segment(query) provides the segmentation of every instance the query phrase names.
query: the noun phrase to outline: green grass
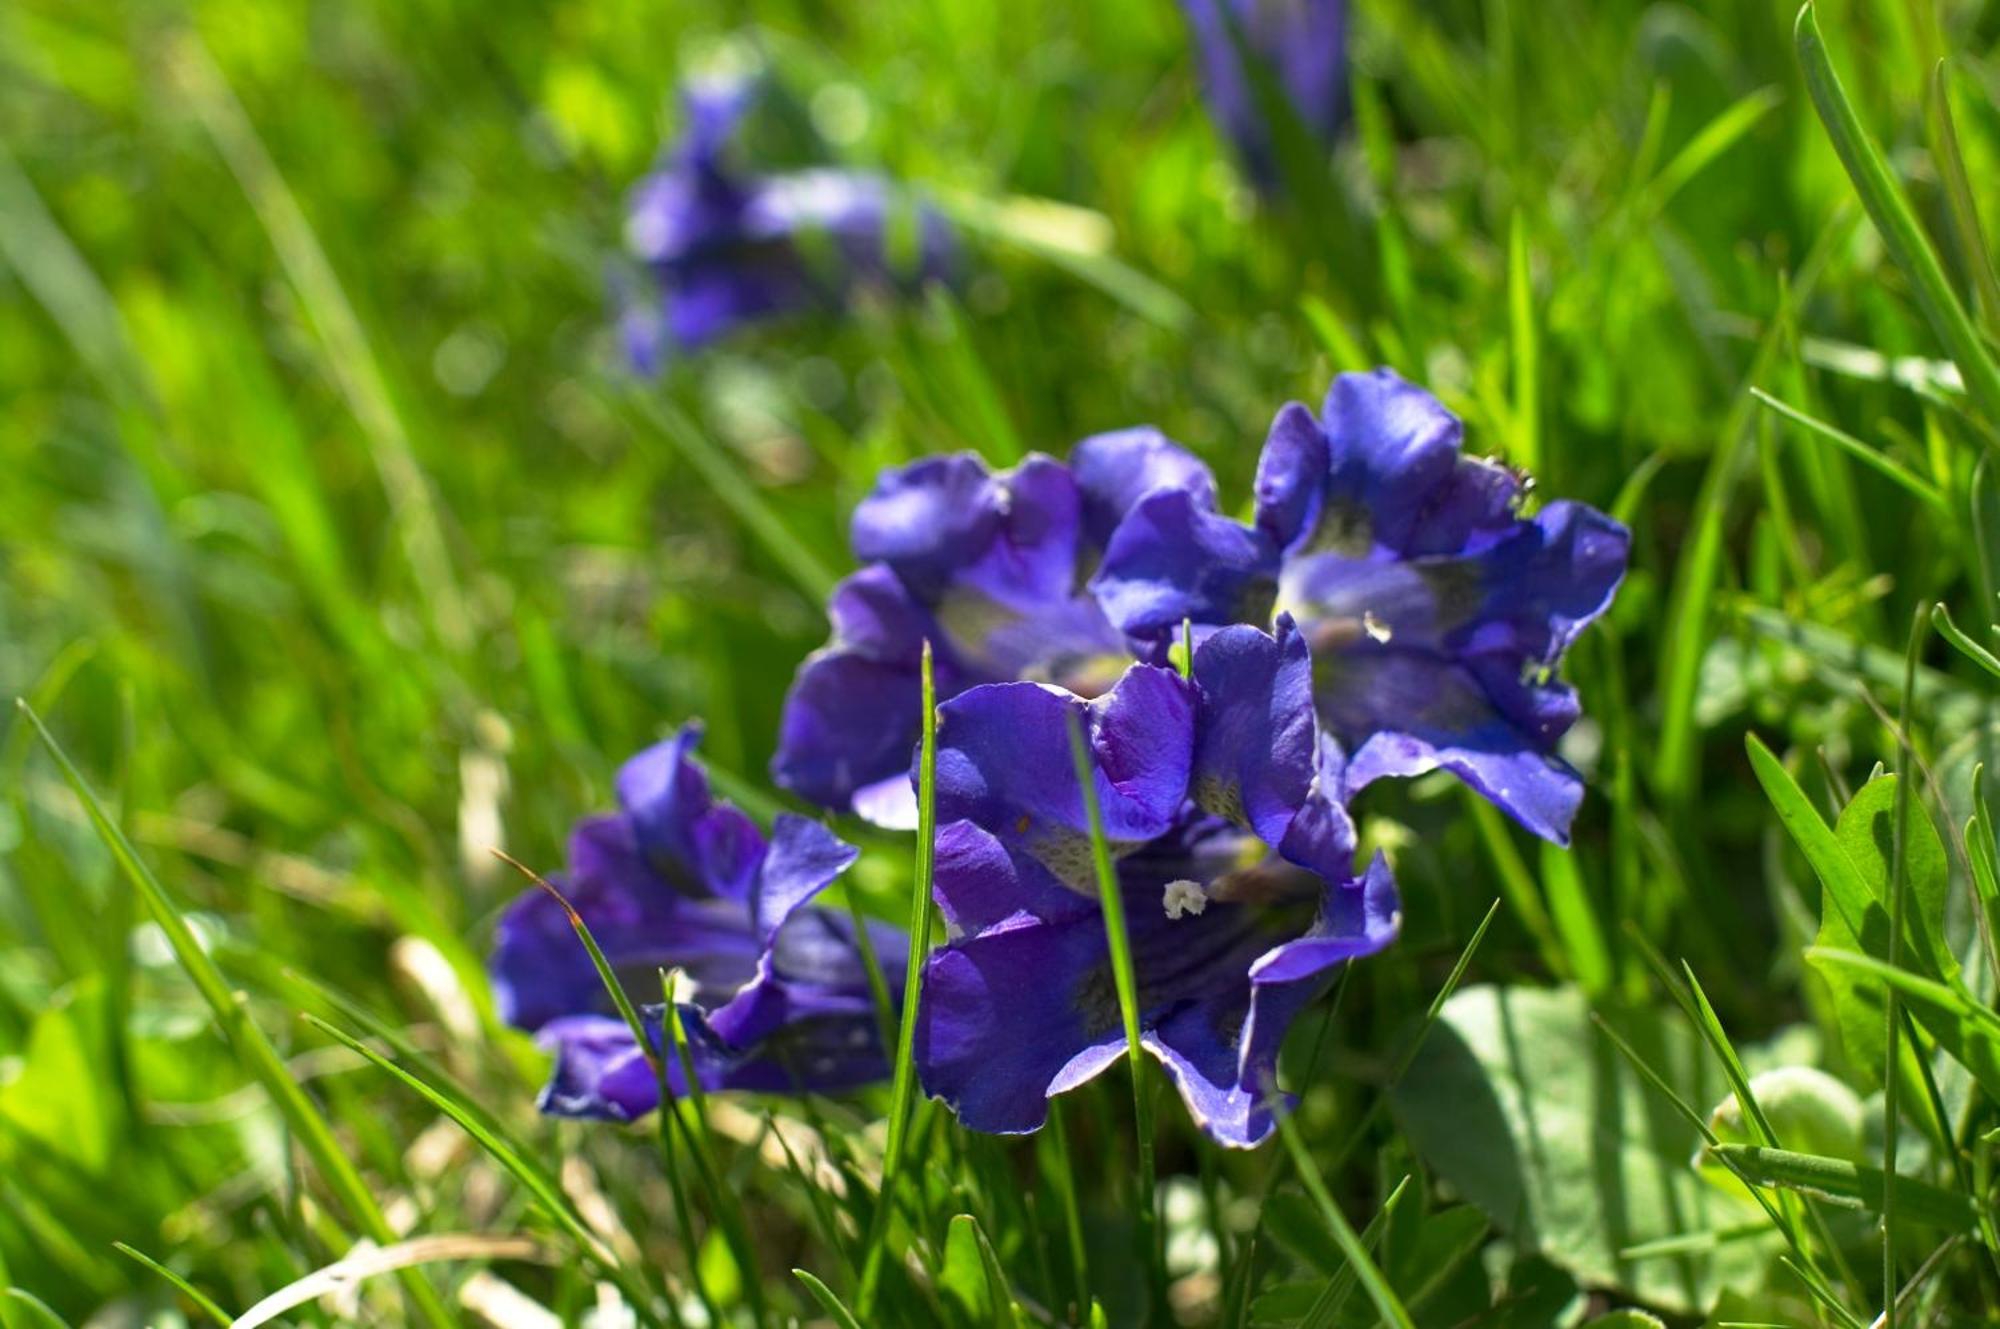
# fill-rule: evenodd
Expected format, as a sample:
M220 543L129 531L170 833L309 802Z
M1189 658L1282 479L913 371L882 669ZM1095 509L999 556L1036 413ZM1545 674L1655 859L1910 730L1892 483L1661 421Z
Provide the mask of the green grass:
M1802 24L1789 0L1359 0L1353 24L1355 127L1327 170L1286 141L1291 203L1256 196L1204 115L1174 2L565 6L15 0L0 16L0 695L26 698L0 748L0 1326L233 1315L372 1239L532 1236L558 1261L450 1259L385 1274L294 1322L469 1322L495 1281L572 1321L613 1285L659 1324L1088 1324L1339 1325L1573 1324L1630 1305L1682 1324L1916 1325L2000 1314L1989 1135L2000 1125L1993 814L1974 770L1996 756L2000 296L1984 229L2000 218L2000 8L1967 0L1823 0ZM1404 936L1300 1020L1281 1069L1300 1106L1260 1152L1208 1146L1144 1059L1056 1105L1058 1128L1035 1140L975 1137L905 1086L809 1102L710 1097L634 1130L549 1122L532 1111L542 1058L496 1019L482 964L496 912L525 884L490 849L548 871L627 753L698 715L718 784L762 819L783 803L763 776L790 671L825 635L819 595L851 566L844 523L881 466L959 448L1002 462L1145 421L1196 449L1241 496L1272 411L1372 363L1422 380L1465 418L1471 448L1533 470L1537 493L1614 508L1634 528L1633 568L1616 607L1567 662L1588 712L1569 750L1591 783L1572 851L1547 853L1436 778L1367 792L1362 835L1391 855L1404 895ZM957 291L761 329L641 385L618 373L606 302L625 191L675 124L670 94L684 69L749 50L768 60L833 151L930 189L965 229L968 279ZM862 834L854 907L901 923L922 896L909 838ZM1426 1129L1424 1093L1462 1093L1460 1140ZM1703 1141L1723 1105L1747 1126Z

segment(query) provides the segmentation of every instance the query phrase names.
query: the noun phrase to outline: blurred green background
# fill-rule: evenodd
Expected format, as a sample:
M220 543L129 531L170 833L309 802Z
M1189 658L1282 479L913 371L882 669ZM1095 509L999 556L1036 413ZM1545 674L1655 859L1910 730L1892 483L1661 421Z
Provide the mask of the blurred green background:
M724 786L760 815L779 803L762 776L790 671L825 635L818 593L847 568L845 518L882 465L963 448L1002 464L1122 424L1153 422L1207 458L1234 503L1279 403L1320 397L1333 370L1391 363L1465 416L1471 448L1532 469L1540 492L1615 508L1635 529L1634 567L1615 611L1569 662L1590 714L1569 750L1593 781L1573 857L1546 854L1436 780L1370 794L1368 835L1393 851L1408 905L1404 945L1357 975L1300 1116L1316 1149L1337 1141L1381 1091L1390 1057L1496 895L1508 903L1467 980L1574 981L1604 1007L1645 1007L1651 979L1624 926L1695 965L1730 1030L1751 1041L1791 1027L1806 1058L1856 1081L1797 957L1817 914L1741 753L1756 726L1820 799L1894 753L1858 682L1894 709L1910 610L1943 597L1983 625L1962 502L1981 437L1949 400L1939 351L1826 143L1798 77L1789 0L1363 0L1352 21L1355 122L1319 189L1260 199L1204 113L1184 19L1172 1L723 5L352 0L331 4L10 1L0 22L0 692L34 701L310 1086L394 1218L429 1232L533 1227L520 1195L418 1097L336 1053L295 1012L326 1009L295 973L380 1011L577 1178L651 1262L678 1260L644 1141L532 1119L537 1055L494 1021L480 965L494 913L521 886L488 846L548 869L625 754L696 715ZM9 714L0 748L0 1273L78 1324L175 1315L170 1287L109 1244L130 1241L235 1309L346 1249L312 1179L24 724ZM678 128L677 81L714 62L761 62L834 160L884 169L974 218L958 287L770 325L640 383L621 370L612 326L625 193ZM1820 16L1852 93L1938 236L1950 234L1921 109L1932 62L1946 51L1967 175L1993 218L2000 18L1985 4L1826 0ZM777 1303L801 1306L786 1267L832 1268L793 1183L738 1140L731 1175L753 1209ZM1918 714L1956 826L1985 705L1967 667L1932 655ZM1751 384L1848 430L1934 485L1955 517L1755 405ZM1210 1196L1255 1196L1273 1157L1216 1157L1174 1124L1162 1165ZM1387 1116L1329 1182L1366 1212L1413 1146ZM1085 1211L1119 1212L1120 1098L1097 1089ZM908 886L907 846L871 839L858 902L895 917ZM970 1207L1044 1146L957 1142ZM509 1266L509 1278L558 1309L588 1300L582 1274ZM1031 1234L985 1214L1006 1265L1030 1271ZM1188 1322L1214 1322L1216 1287L1185 1289ZM1951 272L1972 290L1970 251L1946 245ZM861 1139L868 1103L831 1109Z

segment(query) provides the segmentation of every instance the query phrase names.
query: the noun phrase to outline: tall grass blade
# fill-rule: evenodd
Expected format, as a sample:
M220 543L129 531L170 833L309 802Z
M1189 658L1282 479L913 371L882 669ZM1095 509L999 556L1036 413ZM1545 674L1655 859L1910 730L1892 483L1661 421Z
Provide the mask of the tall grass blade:
M1892 258L1912 283L1925 318L1965 379L1968 391L1989 424L2000 423L2000 366L1957 297L1937 255L1900 186L1868 134L1833 67L1818 24L1815 6L1809 1L1800 10L1795 27L1795 41L1809 93L1833 146Z
M916 855L909 911L909 947L905 963L903 1008L897 1030L892 1095L880 1190L872 1226L874 1230L867 1250L859 1302L864 1315L873 1311L894 1208L896 1182L900 1179L917 1085L914 1047L923 961L928 951L932 920L932 888L935 863L936 817L937 702L932 648L926 639L921 654L921 719L918 779L918 819Z
M1147 1092L1146 1061L1142 1038L1137 982L1120 883L1103 827L1091 755L1083 730L1073 711L1068 715L1070 750L1091 838L1092 860L1105 927L1133 1091L1135 1132L1138 1156L1139 1226L1146 1267L1151 1275L1153 1300L1150 1313L1156 1320L1164 1313L1165 1274L1159 1236L1151 1095Z
M1278 1129L1296 1172L1349 1265L1381 1317L1396 1329L1415 1329L1414 1322L1328 1191L1289 1113L1280 1106L1273 1110Z
M113 1242L113 1248L149 1270L170 1284L194 1306L218 1324L228 1327L233 1319L213 1301L177 1273L133 1247L123 1242Z
M384 1246L399 1238L326 1119L290 1073L274 1045L249 1014L246 997L231 988L174 904L53 735L23 699L17 705L57 764L99 836L165 936L172 951L209 1008L231 1048L250 1074L264 1086L292 1133L352 1219L371 1240ZM453 1321L431 1283L410 1270L398 1274L420 1318L441 1329Z

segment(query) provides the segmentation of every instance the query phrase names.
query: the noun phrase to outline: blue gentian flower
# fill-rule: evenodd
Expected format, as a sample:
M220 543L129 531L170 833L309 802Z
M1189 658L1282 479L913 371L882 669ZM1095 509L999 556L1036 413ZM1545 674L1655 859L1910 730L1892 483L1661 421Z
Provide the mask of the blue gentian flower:
M1212 632L1194 653L1190 680L1157 665L1133 664L1112 689L1090 702L1054 686L1025 682L978 686L941 706L938 738L936 895L952 938L924 967L915 1049L922 1084L973 1129L1004 1134L1036 1131L1046 1119L1047 1098L1089 1080L1123 1055L1124 1038L1068 727L1073 717L1088 738L1095 791L1129 923L1145 1047L1164 1064L1199 1126L1224 1145L1253 1146L1271 1131L1276 1053L1293 1018L1326 989L1342 963L1386 947L1400 923L1392 877L1380 856L1357 878L1353 824L1318 784L1309 646L1288 619L1279 619L1275 636L1244 625Z
M1578 696L1554 674L1565 648L1609 605L1626 567L1630 535L1620 524L1582 503L1551 502L1530 517L1521 516L1522 481L1501 465L1461 455L1462 425L1434 397L1386 370L1337 377L1319 416L1295 402L1274 420L1258 469L1254 521L1247 526L1218 513L1209 495L1190 489L1156 492L1139 501L1112 538L1092 587L1114 625L1138 637L1168 638L1188 619L1199 625L1268 621L1273 612L1292 614L1312 646L1319 721L1330 740L1322 754L1322 774L1333 797L1343 797L1379 778L1448 769L1538 835L1562 845L1582 797L1581 777L1555 753L1557 742L1579 716Z
M739 124L756 99L755 82L729 81L691 85L682 93L688 123L683 138L632 194L627 224L628 247L650 270L659 288L659 303L627 303L621 322L627 353L640 372L653 372L672 351L694 351L747 324L811 308L837 306L857 282L911 284L947 275L954 239L943 217L878 175L830 167L761 174L736 160L732 148ZM907 222L914 242L908 255L898 254L893 232Z
M1206 95L1213 116L1242 155L1254 179L1268 187L1278 178L1278 165L1270 124L1244 60L1257 61L1307 131L1329 145L1343 126L1346 115L1347 0L1182 0L1200 54Z
M768 840L742 811L712 797L704 770L692 757L701 732L693 725L628 761L616 778L620 812L583 820L571 836L568 871L554 883L583 918L635 1003L660 992L660 970L680 969L691 987L676 1011L702 1088L783 1091L843 1089L885 1077L888 1070L864 962L850 920L809 903L852 863L858 852L811 819L780 813ZM490 966L501 1018L535 1035L556 1061L540 1106L553 1115L631 1121L658 1107L657 1079L558 901L535 888L511 904L499 924ZM904 940L894 929L871 929L870 939L889 975L900 975ZM643 1006L656 1048L665 1049L663 1002ZM685 1092L685 1076L672 1054L666 1056L672 1091Z
M884 473L852 518L852 547L866 566L839 584L829 606L833 640L801 666L785 704L773 774L779 784L809 800L895 828L914 827L915 803L909 776L920 720L919 666L923 640L932 641L939 698L948 698L977 684L1024 679L1057 683L1088 698L1108 687L1134 658L1129 640L1113 627L1083 582L1120 518L1144 494L1169 487L1213 503L1214 485L1206 467L1154 430L1139 428L1092 436L1077 445L1067 466L1039 453L998 474L973 454L933 457Z

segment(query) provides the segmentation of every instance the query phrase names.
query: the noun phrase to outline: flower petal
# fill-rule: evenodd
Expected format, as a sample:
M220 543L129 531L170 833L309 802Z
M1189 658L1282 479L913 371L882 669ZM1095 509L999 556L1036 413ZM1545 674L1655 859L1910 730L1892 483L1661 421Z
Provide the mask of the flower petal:
M1162 490L1143 498L1116 529L1091 586L1112 623L1127 633L1144 636L1177 632L1185 619L1208 624L1268 621L1278 567L1276 548L1265 535L1203 507L1195 495L1183 490Z
M657 1072L642 1053L628 1026L619 1018L583 1014L552 1022L541 1031L537 1041L554 1056L550 1079L541 1094L537 1107L549 1116L631 1122L656 1109L659 1101Z
M1573 706L1564 708L1567 689L1513 687L1520 706L1541 705L1547 714L1544 733L1532 733L1500 707L1473 667L1407 651L1342 653L1336 665L1321 667L1315 689L1321 720L1352 752L1344 779L1352 791L1383 777L1413 777L1439 767L1451 771L1534 833L1563 845L1584 791L1578 773L1545 749L1553 741L1546 730L1574 716Z
M1142 497L1158 489L1177 489L1190 493L1198 504L1213 510L1216 502L1215 482L1208 467L1156 428L1143 426L1095 434L1080 441L1072 450L1069 463L1083 496L1086 534L1100 551L1106 545L1117 525Z
M1071 718L1081 725L1092 750L1096 791L1106 837L1115 843L1144 843L1163 833L1172 823L1187 795L1193 747L1192 691L1174 672L1153 666L1134 665L1107 695L1088 703L1061 689L1030 683L991 684L972 689L941 705L938 742L937 809L939 821L973 820L1013 850L1030 853L1067 885L1087 892L1094 891L1087 823L1068 739Z
M938 831L933 882L934 894L952 938L985 931L1022 912L1047 922L1059 921L1093 909L1089 899L1065 887L1032 857L1011 854L998 838L971 821L954 820Z
M1312 661L1304 640L1288 617L1279 618L1275 637L1254 627L1238 625L1212 633L1194 650L1192 674L1199 695L1192 795L1203 809L1254 830L1268 845L1277 846L1306 799L1316 773L1317 729L1312 696Z
M752 917L760 941L768 944L787 918L845 871L859 857L859 849L837 838L830 830L816 821L783 811L774 820L771 842L751 898Z
M1462 425L1434 396L1387 369L1338 375L1328 393L1322 419L1330 446L1330 465L1319 528L1313 535L1315 546L1360 554L1372 544L1408 556L1461 552L1478 537L1509 529L1519 484L1501 467L1461 456Z
M670 739L650 747L625 763L615 779L619 800L631 822L637 845L651 866L683 893L695 896L711 894L736 901L745 898L766 848L763 837L749 817L736 807L713 800L705 771L691 758L703 730L691 723Z
M921 596L935 596L957 571L985 552L1005 519L1005 485L972 453L927 458L882 473L872 493L857 506L852 521L852 545L858 560L885 562Z
M1031 1133L1046 1122L1048 1096L1081 1083L1116 1060L1124 1044L1114 998L1107 1010L1109 959L1102 918L1095 909L1055 924L1025 918L934 951L924 967L914 1053L925 1093L944 1101L967 1127L986 1133Z
M814 654L800 669L785 700L771 773L778 785L820 805L844 810L852 806L859 791L894 779L907 786L912 753L919 741L922 701L918 662L884 662L836 646Z

